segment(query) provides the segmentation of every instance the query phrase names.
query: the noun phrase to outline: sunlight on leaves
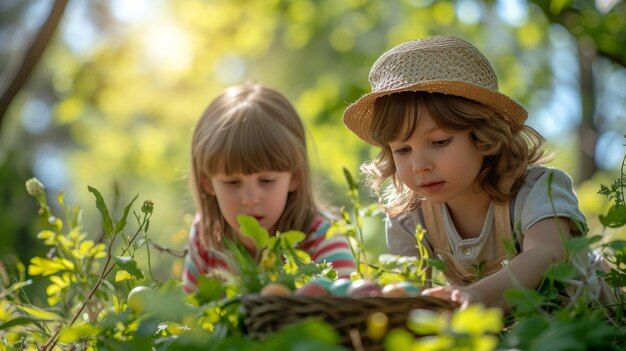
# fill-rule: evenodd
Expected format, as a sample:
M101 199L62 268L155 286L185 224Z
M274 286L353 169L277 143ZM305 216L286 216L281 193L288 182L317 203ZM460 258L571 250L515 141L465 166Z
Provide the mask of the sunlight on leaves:
M133 279L133 277L128 271L124 270L120 270L116 272L114 280L117 282Z
M64 270L74 270L74 264L70 261L63 258L55 257L52 259L47 259L39 257L31 257L31 263L28 268L28 274L33 275L38 275L47 276L58 272Z
M464 333L474 336L479 336L488 333L497 333L503 328L503 319L502 310L498 308L485 308L481 305L477 304L472 304L465 309L457 311L451 318L451 328L453 332Z
M21 305L23 306L18 306L18 308L29 315L38 319L39 320L46 320L50 321L59 320L62 318L58 315L53 313L31 305L29 308L29 306Z
M77 341L83 338L92 337L97 335L100 333L100 329L95 326L86 323L73 326L63 330L59 337L59 341L67 343Z

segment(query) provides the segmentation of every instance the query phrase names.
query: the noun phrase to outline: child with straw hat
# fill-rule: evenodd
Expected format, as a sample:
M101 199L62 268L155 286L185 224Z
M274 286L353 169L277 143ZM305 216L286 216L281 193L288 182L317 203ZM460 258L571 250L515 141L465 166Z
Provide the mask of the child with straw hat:
M362 166L371 187L382 199L387 216L386 239L391 254L417 256L415 228L422 227L427 231L422 243L431 257L447 263L442 272L449 285L424 290L424 294L448 299L462 306L478 303L507 310L511 308L503 296L509 288L537 288L551 265L568 259L582 271L591 272L588 253L572 254L564 250L563 239L586 233L586 220L579 209L571 178L563 171L542 165L549 160L543 149L545 138L525 123L528 114L522 106L498 90L498 81L490 62L473 45L459 38L450 36L434 36L400 44L383 54L372 66L369 77L372 90L347 108L343 117L344 124L364 141L381 149L377 157ZM571 299L583 293L596 299L604 293L595 274L581 274L568 291Z

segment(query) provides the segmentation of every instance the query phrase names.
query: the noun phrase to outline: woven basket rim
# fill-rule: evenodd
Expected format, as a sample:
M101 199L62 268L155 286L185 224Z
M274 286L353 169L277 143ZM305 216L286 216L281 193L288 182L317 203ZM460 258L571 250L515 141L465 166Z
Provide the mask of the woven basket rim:
M349 346L351 342L351 334L356 331L362 335L366 327L367 319L376 312L381 312L388 316L388 328L406 328L406 322L412 310L421 309L444 313L450 312L457 307L452 302L435 297L429 296L386 297L382 296L368 297L326 296L274 295L268 296L255 293L240 296L245 313L244 322L247 334L254 338L263 338L285 326L309 318L318 318L326 321L340 334L341 342L344 346ZM377 351L383 349L382 344L368 339L362 339L365 350Z
M288 295L263 295L256 293L242 295L241 298L242 302L255 302L264 301L287 302L321 303L326 304L329 302L344 302L348 301L353 303L360 301L364 303L368 303L380 301L399 303L406 302L410 303L418 300L426 302L430 302L443 308L455 309L457 306L450 301L435 297L422 295L399 297L373 296L367 297L356 297L329 295L323 296Z

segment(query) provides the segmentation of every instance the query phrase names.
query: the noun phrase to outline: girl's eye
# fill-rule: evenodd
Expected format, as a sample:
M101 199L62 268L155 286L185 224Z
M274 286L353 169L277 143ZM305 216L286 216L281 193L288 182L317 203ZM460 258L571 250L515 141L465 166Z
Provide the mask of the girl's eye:
M453 138L447 138L449 139L444 139L433 141L433 145L439 147L448 145L452 139Z
M239 184L239 181L237 180L224 180L223 183L227 185L235 185Z
M260 182L266 184L271 183L275 181L275 179L271 178L268 178L264 179L260 179Z
M406 146L408 147L403 147L393 150L393 153L398 154L405 154L411 151L410 147Z

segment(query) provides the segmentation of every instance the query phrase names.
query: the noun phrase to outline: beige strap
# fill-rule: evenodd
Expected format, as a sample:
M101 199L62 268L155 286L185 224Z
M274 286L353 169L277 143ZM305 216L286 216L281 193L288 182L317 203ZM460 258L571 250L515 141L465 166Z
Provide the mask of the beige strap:
M424 218L424 224L426 231L427 240L431 244L432 250L437 259L443 260L449 267L442 272L451 284L459 284L466 285L471 283L482 276L486 276L494 273L502 268L502 263L508 256L504 243L505 240L513 240L513 234L511 226L509 206L509 200L502 204L494 204L494 234L498 242L503 244L497 245L495 257L488 262L484 262L482 272L477 272L474 267L464 265L453 255L443 221L441 205L431 203L431 202L423 199L420 203ZM503 180L501 184L502 188L509 188L514 181L508 178Z

